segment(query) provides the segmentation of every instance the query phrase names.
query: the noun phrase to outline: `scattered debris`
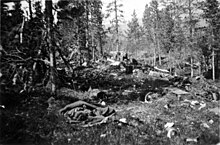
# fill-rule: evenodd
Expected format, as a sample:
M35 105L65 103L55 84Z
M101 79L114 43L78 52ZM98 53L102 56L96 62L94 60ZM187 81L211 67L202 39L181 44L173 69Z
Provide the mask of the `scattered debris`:
M170 128L174 126L174 123L173 122L169 122L165 124L164 127L166 129Z
M213 92L212 94L213 98L214 101L218 101L219 99L219 97L217 96L220 96L216 94L218 93Z
M169 90L173 93L177 95L188 95L190 93L188 92L187 92L178 88L169 88Z
M210 112L214 112L216 115L220 116L220 108L218 107L214 108L209 109Z
M103 101L102 100L100 104L103 106L106 106L106 103Z
M56 123L64 125L66 127L60 132L64 134L62 137L70 143L78 144L72 137L78 137L79 132L84 133L84 137L91 133L98 131L98 138L106 139L110 137L114 138L118 136L118 131L125 133L129 132L126 138L131 136L142 140L146 140L150 142L155 139L154 145L163 139L165 140L174 139L181 133L185 134L192 133L191 137L180 141L183 141L201 144L201 140L197 138L193 138L196 133L203 131L205 135L213 137L216 141L216 122L211 111L220 116L219 107L215 108L214 107L219 99L219 87L212 82L207 81L201 77L193 78L178 76L171 76L167 70L149 66L141 67L135 61L134 64L119 61L109 60L102 62L96 62L93 64L85 64L83 67L76 69L72 79L72 84L73 88L69 87L60 87L55 98L49 96L44 102L46 107L44 109L52 110L55 104L58 99L60 104L56 106L56 110L50 114L53 118L53 113L59 111L62 115ZM65 139L65 132L67 127L87 127L73 133ZM160 121L154 121L157 116L161 116ZM174 119L178 125L173 122L163 123ZM69 104L61 109L60 106L64 104ZM1 109L0 113L4 113L6 109ZM63 123L67 120L71 124ZM134 142L137 144L142 144L142 142ZM207 109L212 105L213 109ZM112 108L117 108L117 117L116 111ZM149 134L149 140L145 138ZM175 100L177 95L179 101ZM182 108L181 104L187 106ZM147 103L140 102L139 100L146 102ZM42 120L38 121L40 125ZM4 108L4 106L0 106L0 108ZM195 123L189 124L192 122L199 122ZM168 134L164 135L165 131ZM133 131L138 130L137 133ZM164 85L160 82L164 82ZM93 126L91 130L90 126ZM83 140L81 137L79 140ZM165 144L168 142L162 142Z
M109 65L114 66L119 66L121 62L117 61L113 62Z
M165 106L164 104L164 108L169 109L171 108L170 104L166 104Z
M186 99L184 100L182 105L184 106L185 104L190 107L194 109L198 108L198 110L200 110L205 107L206 107L206 103L203 102L205 101L198 102L200 101L194 100L190 100Z
M166 78L167 82L169 79L167 78L171 75L161 72L153 71L149 71L149 74L147 75L159 78Z
M207 123L203 122L202 125L204 128L208 128L209 130L210 127Z
M71 139L72 138L68 138L67 140L69 144L71 140Z
M168 75L169 71L168 70L157 68L159 67L154 67L155 70L163 73L167 73Z
M196 142L197 144L198 140L197 138L188 138L187 137L186 142Z
M90 87L88 91L89 97L89 98L94 97L95 97L99 94L98 93L102 92L98 89L93 89Z
M147 103L152 103L152 95L151 97L152 92L150 92L146 94L145 97L144 102Z
M167 131L167 137L171 139L173 136L177 135L177 130L174 128L169 128Z
M167 132L167 137L171 139L173 136L177 135L177 130L173 127L174 125L174 123L172 122L169 123L169 122L165 124L164 127Z
M132 93L134 91L130 90L125 90L122 92L123 93L121 94L126 96Z
M215 123L214 122L211 118L208 122L211 124Z
M107 136L107 134L101 134L100 137L103 138Z
M122 118L118 120L120 121L118 122L127 123L127 119L126 118Z
M153 100L157 99L160 95L158 93L148 92L145 96L144 102L147 103L152 103Z
M201 109L206 107L206 102L205 104L202 100L202 102L200 102L200 108L199 106L198 110L202 110Z
M5 106L4 105L0 105L0 109L1 108L5 109Z

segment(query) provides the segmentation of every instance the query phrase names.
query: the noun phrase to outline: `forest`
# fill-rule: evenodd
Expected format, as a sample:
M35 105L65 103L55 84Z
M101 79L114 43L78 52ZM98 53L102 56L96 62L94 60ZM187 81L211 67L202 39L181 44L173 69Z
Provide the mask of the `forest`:
M125 18L123 6L124 0L1 0L0 71L0 144L43 144L47 145L74 144L121 144L127 144L200 145L220 145L219 119L220 115L219 101L220 97L220 2L216 0L153 0L149 3L145 3L145 8L141 20L137 15L134 5L130 21ZM105 8L103 2L107 3Z

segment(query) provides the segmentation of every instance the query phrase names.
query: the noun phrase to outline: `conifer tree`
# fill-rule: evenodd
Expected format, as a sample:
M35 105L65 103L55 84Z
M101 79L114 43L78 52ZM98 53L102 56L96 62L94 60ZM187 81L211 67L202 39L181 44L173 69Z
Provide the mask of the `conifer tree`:
M108 4L107 7L107 11L106 9L107 13L106 18L109 18L112 14L113 19L110 22L112 25L111 29L110 27L111 31L109 31L113 33L113 37L117 38L116 39L115 41L116 45L116 50L119 51L119 33L120 21L121 23L124 16L123 15L123 11L121 9L123 6L123 4L121 4L117 1L119 0L114 0Z
M137 15L135 11L135 9L133 12L131 21L127 24L128 26L127 34L128 42L129 44L130 42L131 48L134 50L130 50L134 52L135 52L135 56L137 57L137 53L138 49L140 46L141 45L138 45L140 40L141 34L141 28L138 21Z
M93 41L92 39L93 44L92 47L93 47L97 46L99 50L101 55L103 55L103 46L105 34L103 27L103 21L102 6L102 2L101 0L97 0L92 2L91 17L91 24L92 22L91 27L92 35Z
M158 6L158 2L156 0L152 0L150 4L150 6L146 5L143 18L143 25L146 32L148 36L148 39L150 39L154 45L154 54L153 65L156 65L156 58L157 52L159 55L159 64L161 64L160 53L159 30L159 24L160 18Z
M203 13L204 11L203 18L207 20L208 26L207 32L209 35L209 43L208 41L209 47L208 47L212 52L212 74L213 72L212 77L214 81L215 79L215 64L216 60L215 55L215 51L219 50L219 41L220 23L220 13L219 4L217 0L206 0L203 4Z

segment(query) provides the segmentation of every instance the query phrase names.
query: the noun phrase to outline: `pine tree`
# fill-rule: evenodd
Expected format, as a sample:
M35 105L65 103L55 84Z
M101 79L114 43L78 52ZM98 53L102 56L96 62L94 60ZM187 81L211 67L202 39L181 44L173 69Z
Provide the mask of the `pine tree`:
M196 24L199 20L198 15L199 17L198 11L198 7L197 9L198 4L197 0L188 0L184 2L182 8L183 6L183 12L185 15L184 21L185 29L186 35L185 33L187 40L187 47L186 51L188 52L187 57L191 58L190 59L191 67L191 77L195 76L194 75L194 71L193 66L194 60L198 60L199 56L198 50L196 49L196 45L195 45L197 40L195 34L195 26Z
M166 7L161 10L161 14L160 29L161 47L163 48L163 52L164 54L168 54L168 61L169 59L167 66L169 69L170 67L170 71L171 73L171 69L173 66L173 60L171 58L171 51L172 53L174 49L173 45L174 41L174 21L171 16L171 13L169 7Z
M14 10L12 11L11 12L13 19L14 17L13 22L14 24L18 24L22 23L23 19L23 11L21 9L21 5L20 1L16 1L18 2L15 2L14 6Z
M9 16L8 7L5 3L1 3L0 7L1 5L1 38L0 36L1 40L1 45L3 45L3 48L7 43L7 37L8 39L7 34L12 30L9 30L13 27L12 26L11 16Z
M141 34L141 30L138 20L137 15L135 11L134 9L132 16L132 20L127 24L128 26L127 34L128 42L132 46L131 48L135 50L131 50L135 52L136 58L137 56L137 52L139 47L138 45L140 40Z
M161 43L163 44L161 44L165 51L165 52L169 52L172 48L172 47L171 43L172 45L173 35L174 25L174 21L171 16L170 13L169 9L167 7L163 9L162 8L161 15L160 27Z
M170 41L170 48L168 52L169 54L169 62L170 68L173 67L175 68L188 59L189 55L191 55L192 49L189 49L190 45L195 43L189 43L190 37L188 36L192 36L193 29L192 29L195 24L191 25L195 22L194 19L192 11L194 7L191 7L192 3L190 3L190 7L188 1L174 0L176 1L166 1L164 0L162 3L166 10L166 14L169 18L170 24L171 27L168 27L169 33L169 37L168 37ZM162 26L166 26L162 22ZM190 20L189 17L189 10L190 12ZM161 18L163 22L164 20L163 19L165 18ZM167 36L165 35L161 35L165 37Z
M74 45L78 47L78 52L80 53L80 57L82 58L86 58L91 59L96 54L92 52L97 52L96 46L98 46L101 53L103 52L102 47L102 37L104 36L104 32L102 24L103 18L101 10L102 8L102 2L99 0L93 1L83 0L79 1L75 0L69 1L62 0L58 2L58 6L63 9L62 10L59 14L59 18L62 19L62 29L65 29L60 31L65 31L66 38L67 38L71 41L71 45ZM71 40L70 37L73 37L74 41ZM66 35L67 33L70 35ZM64 30L67 29L67 31Z
M17 43L17 46L20 40L21 40L19 35L21 34L20 28L21 28L24 18L23 17L23 12L21 9L21 5L20 1L15 1L17 2L14 2L13 8L12 10L8 10L7 7L8 6L3 3L1 5L1 19L3 23L1 23L1 39L4 39L4 41L1 41L1 42L3 46L4 47L8 45L13 45L13 43Z
M42 9L41 2L35 2L33 5L34 12L28 21L25 22L24 33L24 39L23 46L25 46L29 48L28 50L24 49L23 51L27 54L27 58L30 57L40 60L49 60L49 55L47 52L47 45L45 45L45 42L43 34L45 33L45 23L43 14ZM28 80L26 80L25 85L29 86L33 86L37 84L37 83L42 84L47 76L46 63L45 65L44 61L35 61L29 66L33 69L29 69L30 75Z
M116 45L116 50L119 51L119 27L120 27L119 23L122 22L123 16L124 18L123 13L123 11L121 9L123 5L124 4L120 4L119 5L118 0L114 0L108 4L107 8L106 12L107 11L106 19L107 18L108 18L112 15L113 15L113 19L109 22L112 24L111 30L112 28L111 32L113 33L113 37L117 38L116 39L115 41Z
M158 6L158 2L156 0L152 0L154 1L151 1L150 6L146 5L143 18L143 22L144 28L148 36L148 39L150 39L154 45L154 58L153 65L156 65L156 53L160 54L159 55L159 64L161 64L160 53L159 31L159 24L160 18Z
M95 0L97 1L93 1L92 5L91 14L91 20L92 24L90 30L91 28L93 41L92 39L93 44L92 47L98 46L99 50L101 55L103 55L103 46L105 34L103 27L103 22L102 5L102 1L100 0Z
M202 8L204 13L203 16L204 20L205 18L208 24L208 29L209 39L210 37L208 44L209 42L209 50L213 51L212 52L212 64L213 80L215 80L215 52L218 48L219 50L219 40L220 24L219 25L220 19L220 13L219 4L217 0L206 0L203 4L203 8Z
M5 11L5 17L7 17L5 24L8 24L6 36L8 35L10 37L5 37L4 42L11 42L6 45L4 44L5 53L1 62L2 67L4 67L4 71L9 71L10 66L14 65L13 72L8 79L12 78L20 83L18 87L23 87L23 90L27 91L26 89L36 85L36 83L41 83L44 78L45 80L45 71L39 72L42 71L38 69L38 64L43 64L45 57L49 57L47 53L42 53L43 49L41 48L47 49L41 45L45 42L43 35L44 29L44 25L43 14L41 10L40 2L36 3L35 12L32 19L28 19L23 16L23 12L21 9L21 4L17 1L13 10L9 11ZM21 76L17 79L16 76ZM9 75L3 74L7 77ZM19 33L20 34L20 41L19 38ZM21 36L22 32L22 38Z

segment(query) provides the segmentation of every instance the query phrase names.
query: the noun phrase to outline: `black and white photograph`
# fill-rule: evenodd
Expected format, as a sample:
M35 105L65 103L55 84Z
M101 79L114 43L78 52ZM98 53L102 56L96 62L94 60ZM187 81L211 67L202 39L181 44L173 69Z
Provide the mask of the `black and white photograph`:
M220 0L0 0L1 13L0 26L0 145L220 145Z

